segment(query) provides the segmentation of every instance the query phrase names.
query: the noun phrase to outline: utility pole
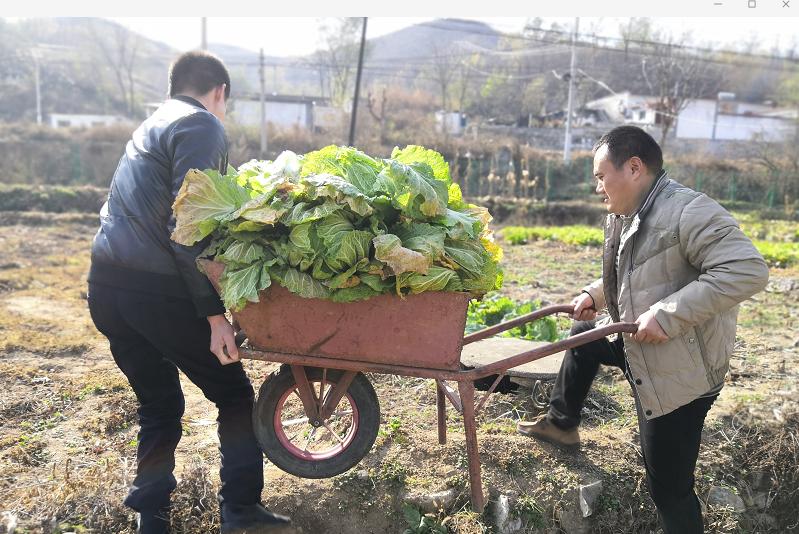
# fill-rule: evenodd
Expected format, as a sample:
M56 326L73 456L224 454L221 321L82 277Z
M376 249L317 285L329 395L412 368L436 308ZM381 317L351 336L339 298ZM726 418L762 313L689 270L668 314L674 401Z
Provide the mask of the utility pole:
M264 49L261 47L259 56L260 62L259 70L260 84L260 155L262 159L266 159L267 145L266 105L265 98L265 64Z
M574 99L574 81L576 73L576 43L579 27L579 17L575 19L574 30L572 36L570 71L568 91L568 98L566 122L564 146L563 159L564 163L569 163L571 159L572 136L571 129L571 123L573 111Z
M201 50L207 50L207 17L201 17Z
M40 65L38 56L37 51L33 51L35 82L36 113L36 120L38 125L42 125L41 95L40 80Z
M355 138L355 133L357 109L359 96L360 87L366 38L367 24L368 17L363 17L363 22L357 70L356 76L354 97L352 107L348 145L353 146Z

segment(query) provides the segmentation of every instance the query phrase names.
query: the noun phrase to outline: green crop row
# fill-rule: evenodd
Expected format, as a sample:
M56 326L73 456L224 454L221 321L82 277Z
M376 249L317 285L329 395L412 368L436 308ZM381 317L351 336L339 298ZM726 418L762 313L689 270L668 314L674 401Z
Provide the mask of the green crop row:
M745 232L753 241L755 245L770 266L782 268L799 265L799 229L796 224L785 221L758 221L756 222L742 222L742 227ZM599 228L582 225L565 226L505 227L498 234L506 241L512 245L521 245L540 240L556 241L575 246L601 246L603 242L603 231Z

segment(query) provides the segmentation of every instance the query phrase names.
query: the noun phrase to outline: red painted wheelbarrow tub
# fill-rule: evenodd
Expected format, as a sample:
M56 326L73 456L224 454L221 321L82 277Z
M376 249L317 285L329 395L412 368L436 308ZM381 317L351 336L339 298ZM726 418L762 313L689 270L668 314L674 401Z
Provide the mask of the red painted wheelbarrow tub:
M247 335L250 345L257 350L373 363L445 370L458 370L459 366L468 304L471 294L458 292L427 292L402 298L393 294L384 294L365 300L347 303L338 303L323 299L305 299L293 293L276 283L260 293L258 303L249 303L240 312L233 312L233 316ZM217 289L224 264L201 259L201 267Z

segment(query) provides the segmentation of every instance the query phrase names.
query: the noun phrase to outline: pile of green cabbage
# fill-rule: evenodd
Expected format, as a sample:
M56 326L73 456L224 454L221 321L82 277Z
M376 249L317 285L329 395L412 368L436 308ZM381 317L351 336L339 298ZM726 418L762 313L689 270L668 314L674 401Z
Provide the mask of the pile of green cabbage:
M275 281L299 296L349 302L391 292L401 295L431 291L462 291L479 296L502 285L501 252L488 227L491 217L486 209L463 201L459 186L451 181L448 164L439 153L416 145L394 150L389 159L373 158L353 148L331 146L301 156L285 151L273 162L253 160L223 174L212 170L188 172L173 207L177 223L171 239L186 246L207 240L208 244L200 258L211 258L226 265L220 281L222 301L228 309L239 310L249 302L258 302L258 293Z

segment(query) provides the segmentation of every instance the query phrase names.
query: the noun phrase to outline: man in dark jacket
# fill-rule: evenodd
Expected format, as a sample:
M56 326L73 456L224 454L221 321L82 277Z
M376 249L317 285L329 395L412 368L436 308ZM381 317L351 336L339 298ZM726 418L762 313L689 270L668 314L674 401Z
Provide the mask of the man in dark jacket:
M169 99L133 133L113 177L108 198L101 211L101 224L93 242L89 286L89 308L96 327L108 338L115 362L126 376L139 401L138 470L124 504L139 512L139 532L150 534L168 532L170 494L176 486L174 452L181 437L184 400L177 370L181 370L217 407L221 462L219 499L223 532L282 532L290 520L271 513L260 504L263 485L263 459L252 429L253 390L239 360L232 327L224 315L225 309L206 277L199 272L194 262L205 244L187 247L169 240L176 223L171 208L188 169L227 169L227 142L223 125L230 85L228 70L218 58L205 52L188 52L179 57L169 69Z

